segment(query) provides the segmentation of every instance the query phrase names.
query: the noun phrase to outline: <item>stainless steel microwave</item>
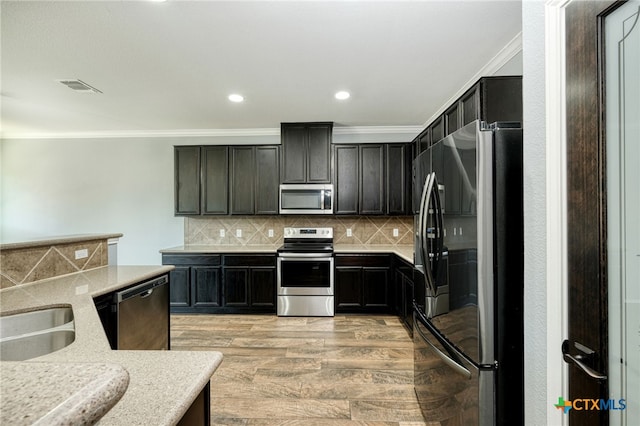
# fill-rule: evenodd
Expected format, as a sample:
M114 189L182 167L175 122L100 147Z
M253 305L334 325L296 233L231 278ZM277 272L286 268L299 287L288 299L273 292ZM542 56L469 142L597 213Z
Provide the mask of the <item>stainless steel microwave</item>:
M280 184L279 210L280 214L333 214L333 195L334 193L332 184Z

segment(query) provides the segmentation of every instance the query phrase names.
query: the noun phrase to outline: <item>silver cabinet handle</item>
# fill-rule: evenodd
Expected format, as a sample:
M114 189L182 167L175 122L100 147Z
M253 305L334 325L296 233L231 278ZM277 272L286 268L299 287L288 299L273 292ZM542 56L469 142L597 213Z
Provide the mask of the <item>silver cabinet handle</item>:
M568 339L563 341L562 348L563 358L565 362L574 364L578 367L589 376L594 379L601 381L607 380L607 375L598 372L587 365L581 361L582 355L570 355L569 350L571 344Z

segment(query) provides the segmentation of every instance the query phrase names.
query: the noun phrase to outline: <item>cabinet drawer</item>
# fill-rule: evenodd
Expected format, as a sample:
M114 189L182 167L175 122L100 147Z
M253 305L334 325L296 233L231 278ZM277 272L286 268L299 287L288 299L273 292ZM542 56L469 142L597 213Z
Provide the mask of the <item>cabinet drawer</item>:
M227 266L276 266L276 255L253 255L224 255L224 265Z
M388 267L390 264L390 255L374 255L340 254L336 254L335 257L335 266L340 266L381 267Z
M162 265L186 265L190 266L195 265L201 265L214 266L221 265L221 255L215 254L202 254L198 255L194 254L185 255L163 254L162 257Z

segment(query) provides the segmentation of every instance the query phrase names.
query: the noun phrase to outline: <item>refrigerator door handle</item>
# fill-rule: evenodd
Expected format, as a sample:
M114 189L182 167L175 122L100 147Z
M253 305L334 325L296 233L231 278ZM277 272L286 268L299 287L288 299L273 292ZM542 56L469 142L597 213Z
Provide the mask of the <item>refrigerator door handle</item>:
M420 326L414 328L417 330L420 337L424 342L428 344L437 356L449 367L457 373L467 379L471 379L472 373L451 357L443 352L435 346L423 332ZM422 321L419 322L422 323Z
M436 239L436 248L435 252L436 256L434 260L435 261L434 274L437 277L443 255L444 237L443 227L444 225L444 220L442 210L441 200L440 198L438 181L435 172L433 172L433 187L436 189L433 191L434 201L434 211L436 219L435 233ZM435 282L434 284L434 293L436 289Z
M429 256L430 254L427 245L428 236L427 231L427 223L426 216L429 212L429 202L431 199L434 186L435 176L435 172L430 173L425 182L425 188L423 191L423 201L420 214L420 234L421 247L424 271L424 274L426 278L426 285L435 297L436 291L435 284L429 260Z

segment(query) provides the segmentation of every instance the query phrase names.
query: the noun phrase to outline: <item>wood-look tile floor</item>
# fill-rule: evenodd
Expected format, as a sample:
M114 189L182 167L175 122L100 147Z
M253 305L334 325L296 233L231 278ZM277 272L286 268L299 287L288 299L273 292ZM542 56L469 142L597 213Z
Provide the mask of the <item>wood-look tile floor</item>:
M413 389L413 363L412 340L396 316L338 316L331 318L299 317L278 317L274 315L171 315L171 350L213 350L222 352L225 358L211 380L211 416L213 425L316 425L339 426L361 425L384 426L410 426L425 425Z

